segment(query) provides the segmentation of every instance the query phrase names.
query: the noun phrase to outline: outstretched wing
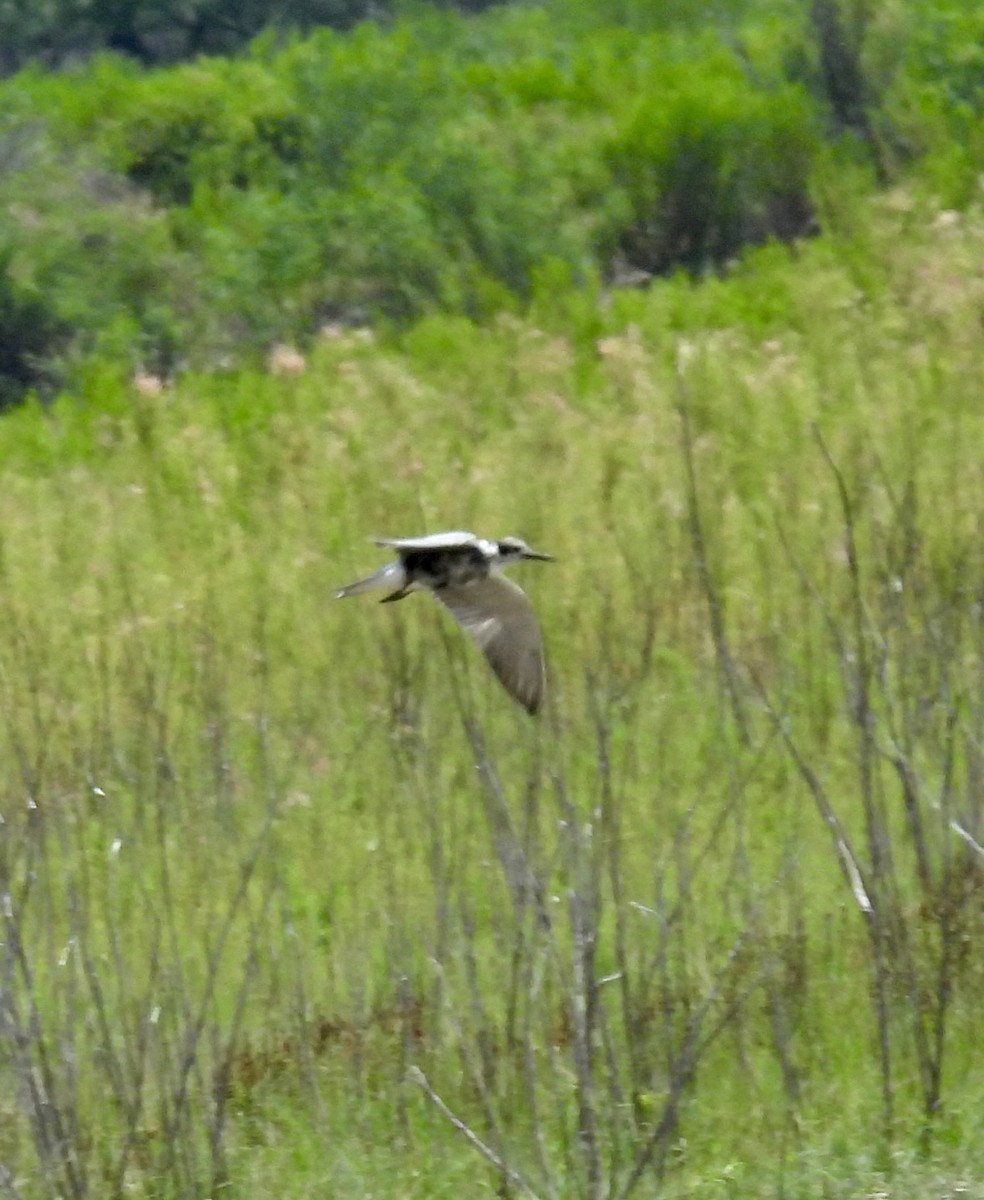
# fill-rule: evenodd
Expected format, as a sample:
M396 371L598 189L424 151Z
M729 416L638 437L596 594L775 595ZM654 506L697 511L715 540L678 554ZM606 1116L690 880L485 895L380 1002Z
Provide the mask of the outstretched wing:
M390 539L384 538L374 538L373 542L377 545L395 548L401 550L452 549L476 544L479 540L473 533L462 531L451 531L418 537Z
M545 689L545 673L541 636L537 620L527 597L519 587L500 574L492 573L482 579L468 584L447 586L434 591L434 596L446 606L456 621L481 649L496 675L512 697L533 715L540 709Z

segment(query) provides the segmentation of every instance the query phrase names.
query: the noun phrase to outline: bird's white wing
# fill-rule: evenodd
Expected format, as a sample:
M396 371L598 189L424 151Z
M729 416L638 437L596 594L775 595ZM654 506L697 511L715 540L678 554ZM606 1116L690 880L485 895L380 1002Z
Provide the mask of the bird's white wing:
M456 621L481 649L496 675L509 693L533 715L541 705L545 688L545 673L541 635L534 612L524 592L501 574L493 573L473 583L443 587L433 593L448 609Z
M376 545L408 550L427 549L447 549L477 544L478 540L473 533L462 531L451 531L419 537L390 539L384 538L373 538Z

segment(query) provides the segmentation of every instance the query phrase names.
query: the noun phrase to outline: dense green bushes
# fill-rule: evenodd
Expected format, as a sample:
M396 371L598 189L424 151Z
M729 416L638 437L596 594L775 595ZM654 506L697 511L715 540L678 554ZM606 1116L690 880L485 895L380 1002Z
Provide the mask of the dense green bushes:
M813 115L802 91L785 84L770 91L750 89L734 57L720 52L708 56L696 72L688 63L658 76L658 87L636 99L606 147L614 178L626 188L633 218L621 234L622 249L633 264L658 273L680 263L695 270L733 255L742 245L776 235L791 237L808 233L813 225L807 185L816 145L812 127Z
M303 337L326 320L409 319L436 307L479 317L524 301L553 263L572 281L606 278L615 263L653 273L683 266L694 273L727 260L746 243L798 236L814 229L811 182L826 127L820 53L802 16L748 3L720 10L717 25L695 29L693 7L651 13L644 5L581 3L499 11L472 20L425 8L387 29L367 24L344 36L326 30L284 46L260 41L246 59L211 59L148 74L129 61L105 58L61 76L27 72L0 85L0 234L4 400L71 381L76 366L99 348L155 370L172 371L186 361L213 368L265 349L273 339ZM873 91L913 152L937 156L934 168L954 195L973 177L977 50L962 53L954 81L938 79L940 46L970 37L973 22L911 17L919 55L906 72L883 64ZM857 39L857 64L886 55L883 34ZM963 150L950 146L950 120L962 122ZM960 93L959 114L951 117L941 96ZM879 142L856 152L881 162Z
M130 354L159 370L175 366L198 321L199 272L193 258L177 244L166 213L152 204L148 196L108 169L86 148L67 155L35 124L9 125L0 134L8 164L1 183L3 203L0 219L0 343L4 348L0 368L0 393L8 404L27 386L49 391L87 355L99 348L116 356Z
M0 27L5 32L0 47L0 74L6 74L32 60L54 67L102 51L116 51L148 64L175 61L199 54L233 53L272 22L276 28L308 29L321 23L341 28L391 8L387 0L282 0L274 7L266 0L123 0L50 0L46 3L25 4L12 0L0 0Z

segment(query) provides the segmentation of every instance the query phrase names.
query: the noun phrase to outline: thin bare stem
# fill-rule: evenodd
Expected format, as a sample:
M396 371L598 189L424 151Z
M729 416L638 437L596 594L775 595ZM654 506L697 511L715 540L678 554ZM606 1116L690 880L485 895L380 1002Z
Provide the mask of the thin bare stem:
M532 1200L539 1200L538 1195L515 1169L507 1163L490 1147L460 1118L452 1111L431 1086L424 1073L417 1065L409 1067L408 1078L421 1089L431 1103L452 1126L480 1154L516 1188Z

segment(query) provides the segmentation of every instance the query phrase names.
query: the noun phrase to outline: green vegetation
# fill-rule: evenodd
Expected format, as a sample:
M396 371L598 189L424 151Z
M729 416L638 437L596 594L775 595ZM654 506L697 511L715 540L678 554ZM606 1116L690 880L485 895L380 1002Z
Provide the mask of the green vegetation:
M979 354L984 203L977 177L979 27L960 8L883 9L858 42L856 102L820 103L832 66L819 34L838 14L817 4L811 28L737 5L713 31L668 6L659 30L626 3L616 22L588 2L462 18L443 13L149 74L107 58L67 76L19 75L3 85L2 221L0 494L0 1196L460 1197L984 1197L982 679L984 675L984 358ZM548 637L551 692L541 720L526 719L430 601L333 603L332 589L378 562L367 536L454 527L524 535L558 561L520 571ZM806 198L821 235L783 245L761 222L780 196ZM668 273L641 290L608 286L614 262Z
M385 27L367 24L344 36L327 30L286 44L261 39L241 60L208 59L154 72L108 56L56 76L28 70L0 84L0 260L4 265L0 401L77 387L93 358L125 359L160 374L249 363L277 340L307 340L327 321L407 323L429 312L452 310L480 319L528 303L542 275L590 284L624 272L702 271L729 261L745 245L800 236L835 222L866 176L893 177L911 161L925 162L937 194L962 207L974 192L980 125L979 58L967 46L976 29L960 4L851 26L828 1L815 21L748 1L719 11L715 23L696 27L690 6L627 5L621 23L596 4L499 9L475 19L426 10ZM956 57L953 77L940 78L939 61Z
M309 30L321 24L343 29L368 16L379 16L391 9L390 0L280 0L275 7L263 0L47 0L43 3L25 4L18 0L0 0L0 25L5 33L0 49L0 73L5 75L32 61L56 68L102 51L117 51L145 64L172 62L200 54L234 53L264 29L277 32ZM461 7L477 10L485 6L481 0L466 1Z

